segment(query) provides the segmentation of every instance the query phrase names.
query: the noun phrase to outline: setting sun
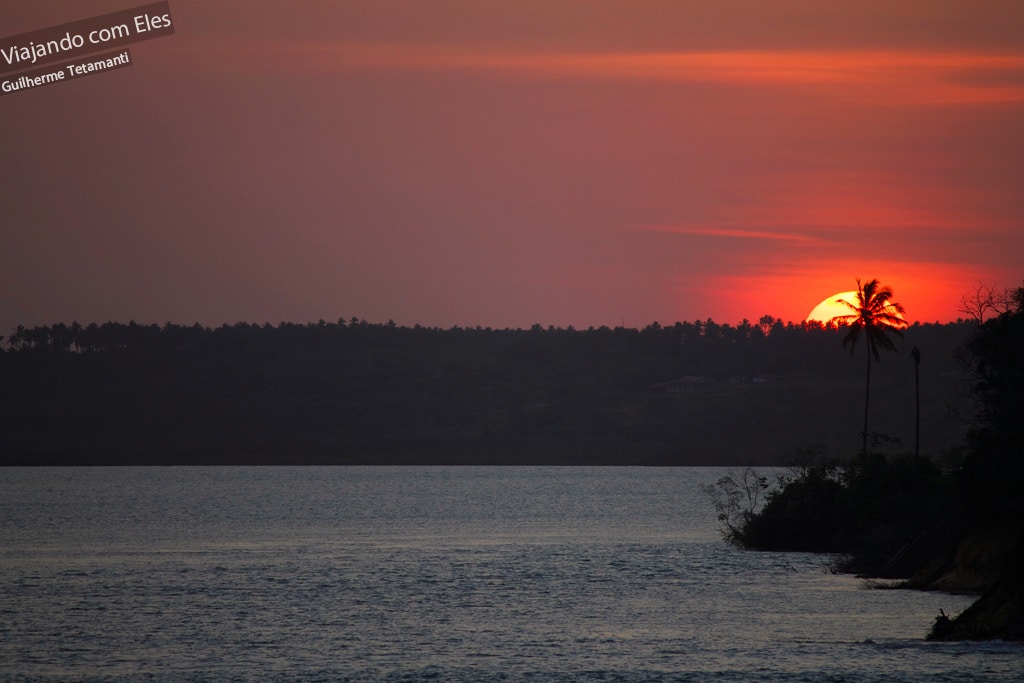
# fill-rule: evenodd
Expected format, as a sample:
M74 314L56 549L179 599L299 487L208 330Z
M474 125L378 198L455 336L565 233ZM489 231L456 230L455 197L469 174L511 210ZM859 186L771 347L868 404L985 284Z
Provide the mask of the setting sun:
M844 315L848 315L852 312L850 308L841 302L840 300L856 304L857 298L857 291L847 291L838 293L823 300L809 313L806 319L807 322L818 321L827 324L835 317Z

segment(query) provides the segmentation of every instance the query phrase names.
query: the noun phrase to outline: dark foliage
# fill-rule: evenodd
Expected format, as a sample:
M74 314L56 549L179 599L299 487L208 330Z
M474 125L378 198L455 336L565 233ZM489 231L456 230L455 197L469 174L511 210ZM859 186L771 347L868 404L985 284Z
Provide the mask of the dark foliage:
M867 452L840 466L815 465L806 468L769 494L761 512L747 516L733 538L749 548L840 553L850 557L848 569L876 577L911 579L909 586L982 591L979 601L955 619L941 612L929 637L936 639L991 638L1024 639L1024 388L1024 288L1015 290L1015 307L977 326L960 356L969 372L977 405L976 424L968 439L966 456L954 469L941 470L928 459L907 455L893 456Z
M1024 290L1023 286L1012 293L1008 310L982 323L967 345L967 363L974 381L974 393L977 400L979 423L970 435L968 455L960 472L955 503L962 531L954 554L946 559L946 566L961 571L980 570L985 580L982 598L953 620L938 620L930 637L934 639L983 639L1000 638L1024 641L1024 491L1022 485L1024 474Z
M977 403L978 424L970 433L969 454L963 473L963 482L970 492L971 507L964 512L976 519L983 520L993 515L1024 519L1024 488L1021 484L1024 473L1024 287L1014 293L1015 309L1001 314L982 324L968 342L966 361L973 383L973 392Z
M404 463L711 464L779 462L780 454L812 444L839 453L858 438L848 412L859 394L859 362L834 356L840 333L817 325L787 324L766 316L759 324L720 325L710 320L633 328L444 329L375 324L356 319L306 324L200 326L72 323L14 330L0 356L0 464L237 463ZM958 366L936 360L927 368L932 382L925 426L936 449L962 439L963 427L949 417ZM913 421L903 414L910 362L886 364L878 379L880 428L908 434ZM907 334L934 359L949 357L973 325L915 325Z
M832 467L817 466L806 469L797 477L785 482L783 488L771 492L761 513L750 518L739 539L743 545L755 549L763 549L830 553L837 551L837 525L836 510L841 487L834 477Z
M771 492L761 513L752 517L739 538L742 544L753 549L837 553L847 555L846 569L877 577L906 578L923 549L927 548L949 518L948 505L952 476L944 473L931 461L906 455L889 456L874 453L859 455L847 463L837 466L819 464L804 468L798 474L783 481L781 487Z

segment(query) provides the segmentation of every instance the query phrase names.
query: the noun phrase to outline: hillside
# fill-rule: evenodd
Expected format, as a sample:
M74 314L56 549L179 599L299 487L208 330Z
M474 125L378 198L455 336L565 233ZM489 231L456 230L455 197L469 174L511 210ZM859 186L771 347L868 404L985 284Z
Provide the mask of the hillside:
M837 331L765 319L760 324L720 325L708 321L632 329L442 329L372 324L358 320L302 325L233 325L214 328L106 323L17 329L0 353L1 409L5 417L0 439L0 464L291 463L401 463L700 464L783 464L808 451L841 458L858 450L864 392L862 355L843 351ZM938 456L961 443L967 427L962 417L970 407L959 390L961 371L953 355L972 328L970 323L912 325L895 354L887 354L873 372L871 429L890 448L914 448L914 368L908 352L915 345L922 350L921 381L922 451Z

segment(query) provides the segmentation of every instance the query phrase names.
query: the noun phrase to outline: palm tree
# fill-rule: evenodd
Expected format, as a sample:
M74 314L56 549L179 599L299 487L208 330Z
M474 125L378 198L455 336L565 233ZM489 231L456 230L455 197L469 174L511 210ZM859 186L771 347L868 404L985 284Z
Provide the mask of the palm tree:
M850 327L843 339L843 348L849 346L852 352L862 332L866 340L867 352L867 362L863 441L863 452L867 454L868 424L868 413L872 356L876 362L880 361L879 349L896 351L895 345L888 335L893 332L902 337L901 329L908 325L902 316L904 312L903 306L892 301L893 292L890 288L881 286L878 280L874 279L862 285L858 278L856 299L853 303L840 299L839 302L850 309L850 313L834 317L830 322Z

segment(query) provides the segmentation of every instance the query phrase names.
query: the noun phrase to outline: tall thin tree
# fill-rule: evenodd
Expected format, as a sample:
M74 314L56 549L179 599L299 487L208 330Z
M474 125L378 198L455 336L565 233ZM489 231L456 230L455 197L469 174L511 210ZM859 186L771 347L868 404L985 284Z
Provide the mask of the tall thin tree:
M921 357L920 351L918 347L914 346L911 352L911 358L913 359L915 367L915 464L919 461L920 457L920 392L919 369Z
M859 278L857 284L856 300L852 302L840 299L839 303L848 307L851 313L834 317L831 321L837 325L848 326L849 330L843 338L843 348L849 346L852 354L858 340L863 333L866 341L867 353L866 381L863 438L863 452L867 454L869 402L872 356L876 362L880 361L879 349L895 351L896 347L889 335L894 333L902 337L902 329L908 325L903 317L904 309L901 305L892 301L893 293L890 288L882 286L876 278L862 285Z

